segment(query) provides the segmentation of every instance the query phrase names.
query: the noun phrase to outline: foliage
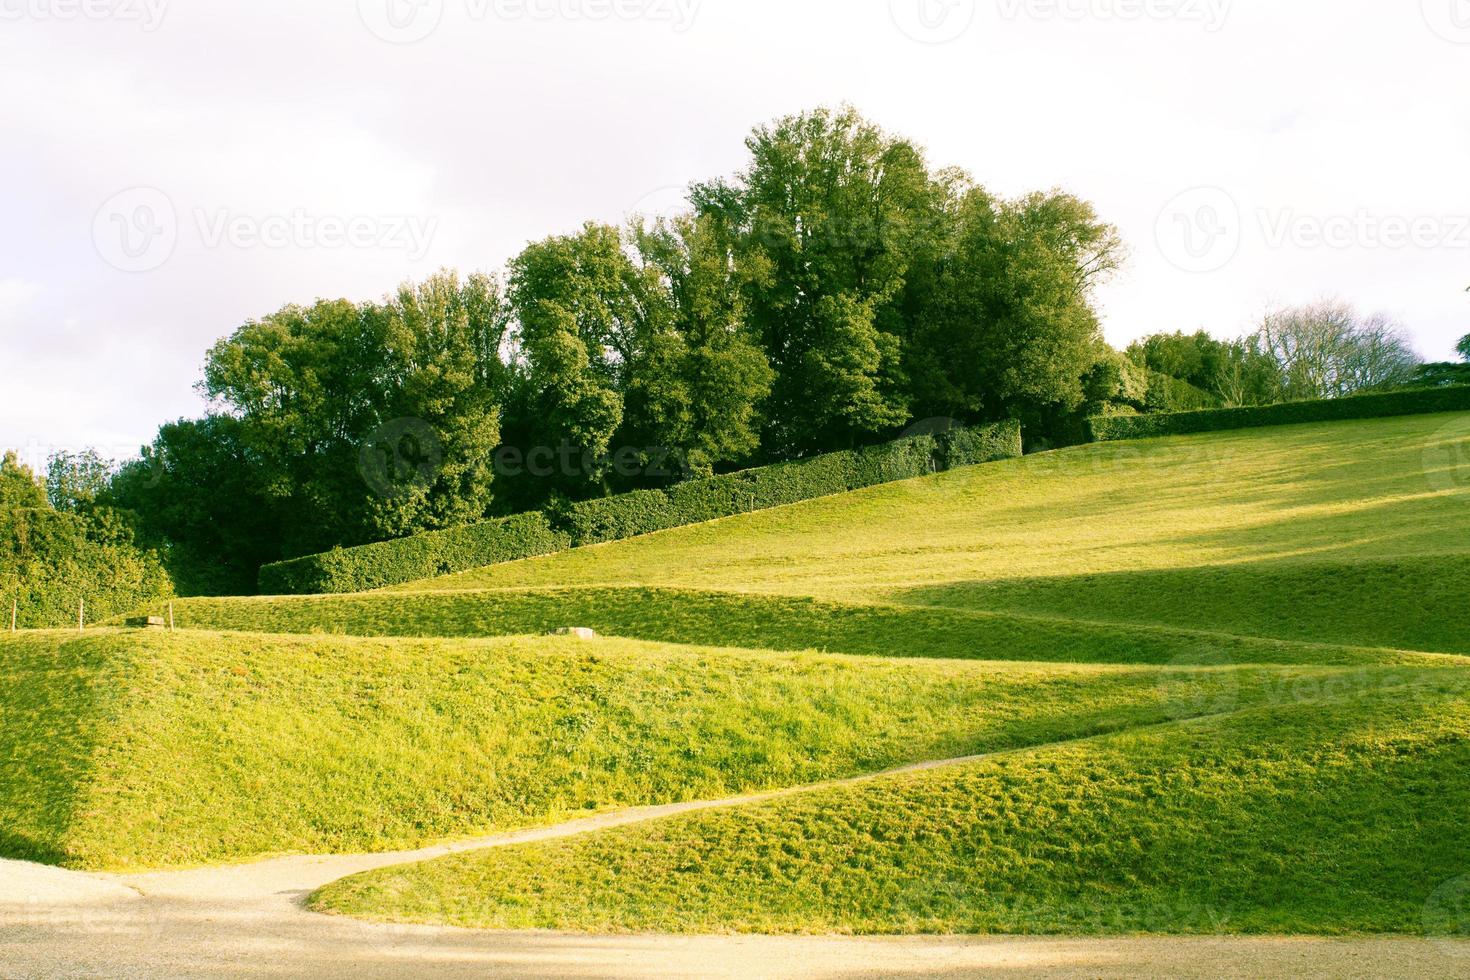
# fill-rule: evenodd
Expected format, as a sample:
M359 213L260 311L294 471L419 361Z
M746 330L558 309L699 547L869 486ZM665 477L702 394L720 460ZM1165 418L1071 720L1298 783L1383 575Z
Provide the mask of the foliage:
M1465 361L1470 362L1470 334L1467 335L1461 339L1457 345L1456 350Z
M0 508L0 614L8 629L12 601L16 601L19 627L30 628L77 626L80 603L85 602L87 621L93 623L172 596L171 583L155 553L140 551L134 544L131 529L116 513L101 510L84 517L47 508Z
M910 762L1034 744L1155 722L1197 711L1198 684L1186 675L1143 668L924 662L658 646L623 640L372 640L105 631L84 636L41 633L0 638L0 756L7 764L0 784L0 855L87 868L193 865L278 853L388 850L537 824L611 808L727 795L857 774ZM1296 676L1323 677L1317 672L1240 671L1237 685L1252 700Z
M1137 416L1100 416L1089 420L1089 428L1094 441L1108 441L1258 427L1352 419L1361 419L1470 410L1470 385L1419 390L1415 389L1324 400L1294 402L1265 406Z
M554 552L570 546L568 536L553 529L542 513L532 512L507 518L346 549L341 549L261 567L259 578L259 592L268 595L351 593Z
M13 508L43 508L48 506L45 489L32 469L21 462L17 453L7 450L0 459L0 511Z
M1121 933L1457 933L1452 908L1444 919L1426 915L1432 894L1457 874L1470 840L1463 812L1470 804L1470 705L1463 671L1442 671L1402 678L1374 677L1365 692L1304 696L1186 724L1166 725L997 755L968 765L902 775L556 840L493 849L350 877L313 895L314 908L384 920L492 928L594 931L1112 934Z
M45 483L49 504L56 509L72 513L84 513L91 509L106 493L114 468L112 464L102 458L94 449L76 453L59 452L52 455L48 461Z
M1277 363L1283 400L1295 400L1337 398L1406 381L1420 362L1403 327L1383 314L1364 316L1342 301L1328 300L1268 314L1250 342Z
M765 411L768 426L764 442L766 457L793 457L852 445L904 424L910 418L901 375L901 330L895 322L909 264L939 227L942 199L917 146L889 135L848 107L793 115L756 129L746 141L751 162L732 182L716 181L693 190L695 213L733 231L733 252L740 267L756 267L745 302L749 324L775 370L774 384Z
M1029 425L1072 412L1085 401L1084 378L1098 361L1102 334L1091 304L1091 290L1119 265L1122 248L1115 229L1100 221L1090 205L1066 194L1036 194L1007 203L977 188L967 190L955 204L953 244L938 264L931 307L916 315L909 362L923 413L968 418L1019 417Z

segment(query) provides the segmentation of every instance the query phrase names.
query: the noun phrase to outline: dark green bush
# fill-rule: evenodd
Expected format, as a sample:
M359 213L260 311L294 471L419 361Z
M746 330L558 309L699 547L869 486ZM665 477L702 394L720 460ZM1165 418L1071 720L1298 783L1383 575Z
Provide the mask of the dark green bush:
M1470 410L1470 385L1425 390L1410 390L1354 396L1330 400L1296 402L1265 406L1150 415L1094 417L1087 422L1093 441L1110 441L1268 426Z
M569 535L553 529L544 513L530 512L503 519L347 549L341 549L265 566L260 570L259 587L263 594L325 594L358 592L563 550L571 544Z
M135 548L131 531L111 512L99 510L85 518L47 508L0 508L0 629L9 629L12 600L17 603L18 625L24 628L74 627L78 623L79 602L85 600L87 623L110 618L173 595L173 586L156 554Z
M667 490L641 491L561 506L546 514L533 513L487 523L321 554L261 568L259 589L265 594L314 594L362 591L549 553L569 547L603 543L836 494L949 469L1019 456L1022 451L1020 423L1008 422L997 425L914 437L874 447L841 452L679 484Z

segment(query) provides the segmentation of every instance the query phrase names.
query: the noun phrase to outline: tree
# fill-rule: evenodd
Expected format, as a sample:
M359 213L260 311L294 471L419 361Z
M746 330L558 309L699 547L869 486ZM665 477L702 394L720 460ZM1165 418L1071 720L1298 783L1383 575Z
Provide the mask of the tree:
M47 463L46 490L51 506L58 510L79 514L90 509L107 489L114 467L95 451L90 449L77 453L63 451L53 454Z
M735 258L727 232L714 218L685 215L648 227L634 226L629 233L640 262L655 275L660 288L650 291L650 300L663 305L644 350L640 351L627 394L628 430L643 445L676 450L692 473L710 473L717 464L745 459L759 449L761 406L769 395L775 375L747 324L746 295L765 281L766 267L755 262L742 266Z
M1268 314L1251 340L1257 349L1275 361L1280 375L1282 395L1291 400L1339 397L1411 380L1419 361L1402 326L1383 314L1364 316L1342 301L1328 300Z
M891 137L848 107L790 116L755 131L747 140L752 162L733 182L716 182L694 189L695 210L736 230L735 249L742 265L759 264L769 273L747 290L748 321L775 371L764 442L767 456L799 455L853 443L902 424L910 415L902 370L902 295L905 277L926 240L942 232L943 191L930 177L922 152L911 143Z
M940 264L933 301L914 318L917 341L909 363L926 414L988 419L1019 417L1045 426L1076 410L1085 399L1084 380L1105 349L1091 299L1091 290L1119 265L1122 248L1115 229L1099 220L1090 205L1066 194L1035 194L1011 203L997 199L977 187L966 191L956 207L954 242Z
M650 329L645 298L651 284L625 251L620 231L612 226L589 224L578 235L554 237L529 246L511 263L509 296L519 324L518 342L528 364L528 380L535 416L528 428L535 445L556 453L572 449L586 465L567 466L553 481L578 494L591 486L607 489L605 460L624 415L624 398L633 365Z
M1457 352L1463 360L1470 362L1470 335L1466 335L1459 342L1456 348Z
M22 463L15 451L6 451L0 459L0 509L43 508L47 506L45 489L31 468Z

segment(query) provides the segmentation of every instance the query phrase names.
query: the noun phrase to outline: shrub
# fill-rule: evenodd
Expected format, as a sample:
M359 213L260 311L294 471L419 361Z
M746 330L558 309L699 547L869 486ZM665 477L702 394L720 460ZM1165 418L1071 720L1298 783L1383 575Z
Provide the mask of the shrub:
M357 592L554 552L565 548L609 542L957 468L1022 455L1021 426L1013 421L981 428L955 430L688 482L663 490L640 491L559 506L546 513L534 512L502 520L349 549L341 549L261 568L259 586L265 594L315 594Z
M0 614L8 629L12 600L16 601L19 625L26 628L76 626L79 600L85 600L87 622L110 618L173 595L173 587L156 554L135 548L130 530L113 513L100 509L87 518L46 508L0 508Z
M259 587L263 594L324 594L357 592L559 551L571 545L569 535L553 529L546 516L538 511L498 520L347 549L341 549L265 566L260 570Z
M1093 417L1087 422L1093 441L1111 441L1255 427L1470 410L1470 385L1352 396L1338 399L1284 403L1276 405L1152 415Z

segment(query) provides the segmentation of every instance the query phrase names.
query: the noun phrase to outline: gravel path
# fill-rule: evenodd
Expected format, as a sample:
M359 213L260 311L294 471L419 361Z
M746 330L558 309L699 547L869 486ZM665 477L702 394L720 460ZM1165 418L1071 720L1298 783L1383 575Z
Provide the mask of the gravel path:
M89 874L0 860L0 977L338 977L363 980L421 974L443 977L783 977L796 978L1001 976L1150 977L1470 977L1470 942L1400 938L1163 938L616 936L492 932L373 924L307 912L302 903L313 890L349 874L471 850L569 836L701 809L736 806L819 788L803 787L720 800L622 810L550 826L407 852L369 855L287 857L236 866L130 875ZM969 758L909 766L895 772L926 770L977 761ZM830 786L879 778L866 776L823 784Z

